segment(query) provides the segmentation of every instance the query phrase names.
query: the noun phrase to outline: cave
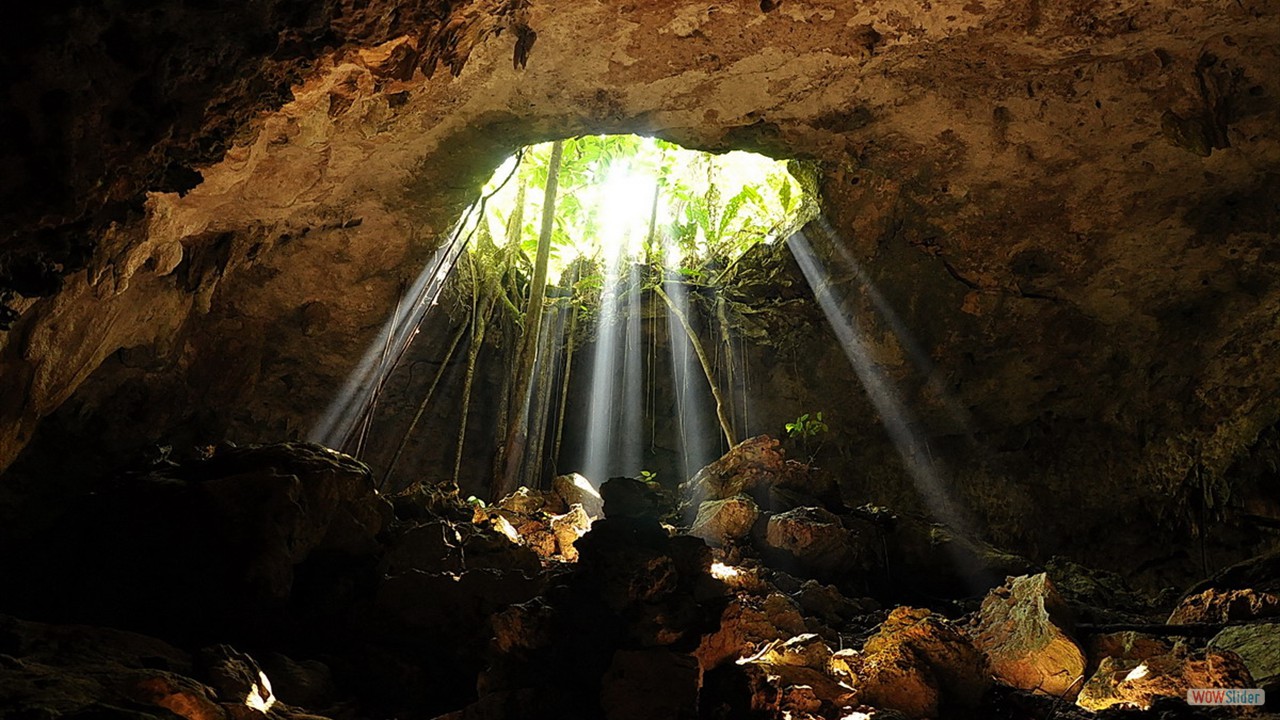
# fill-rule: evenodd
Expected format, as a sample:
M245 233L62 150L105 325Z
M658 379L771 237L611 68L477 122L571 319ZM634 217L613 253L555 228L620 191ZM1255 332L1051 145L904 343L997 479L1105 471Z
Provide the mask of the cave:
M10 20L0 35L0 716L19 718L834 718L1186 718L1274 712L1280 699L1280 368L1269 353L1280 346L1280 7L1272 1L1064 0L548 2L528 0L255 0L237 9L199 1L55 0Z

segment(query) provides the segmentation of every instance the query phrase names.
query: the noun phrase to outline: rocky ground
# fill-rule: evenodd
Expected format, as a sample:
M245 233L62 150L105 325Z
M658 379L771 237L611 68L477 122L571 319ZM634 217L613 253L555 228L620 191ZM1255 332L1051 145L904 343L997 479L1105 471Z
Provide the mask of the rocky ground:
M161 457L82 497L66 497L56 513L4 498L0 652L0 715L17 718L465 718L1176 718L1233 716L1234 711L1187 707L1188 687L1262 687L1280 695L1280 554L1238 565L1184 592L1144 597L1113 576L1057 559L1042 568L929 521L879 507L847 507L821 472L783 457L776 440L763 436L743 442L674 492L635 478L614 478L597 492L579 476L563 476L545 491L523 489L493 506L461 497L454 486L416 487L390 498L379 495L365 465L311 444L207 448L185 459Z

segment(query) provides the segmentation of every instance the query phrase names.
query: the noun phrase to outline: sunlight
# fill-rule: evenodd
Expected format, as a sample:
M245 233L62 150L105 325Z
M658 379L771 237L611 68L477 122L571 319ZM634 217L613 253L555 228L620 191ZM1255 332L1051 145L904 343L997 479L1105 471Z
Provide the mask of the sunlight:
M633 170L631 163L625 160L611 164L602 191L603 226L600 240L606 263L613 263L624 257L635 257L642 252L651 210L651 199L657 187L656 179L650 174Z

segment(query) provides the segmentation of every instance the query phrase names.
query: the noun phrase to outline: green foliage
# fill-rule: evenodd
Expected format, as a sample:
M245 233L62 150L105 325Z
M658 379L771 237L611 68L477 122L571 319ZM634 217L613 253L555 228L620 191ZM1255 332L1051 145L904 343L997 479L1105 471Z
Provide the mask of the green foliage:
M649 470L640 470L638 479L647 484L652 484L657 482L657 473Z
M482 509L487 507L487 503L483 500L473 495L466 498L466 503L474 508L477 507Z
M794 422L786 423L785 428L789 437L805 440L818 436L829 431L829 427L823 420L823 413L820 411L812 415L808 413L801 414Z

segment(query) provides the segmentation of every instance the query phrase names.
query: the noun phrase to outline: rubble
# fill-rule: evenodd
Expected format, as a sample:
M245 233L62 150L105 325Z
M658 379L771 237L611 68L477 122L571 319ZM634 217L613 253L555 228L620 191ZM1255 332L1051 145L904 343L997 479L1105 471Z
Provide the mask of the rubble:
M1116 706L1149 709L1160 697L1185 698L1188 688L1249 688L1255 686L1248 670L1239 656L1232 652L1209 650L1194 653L1176 647L1172 652L1140 661L1106 658L1102 660L1098 669L1079 693L1076 704L1093 711L1100 711Z
M760 515L760 510L754 499L742 494L720 500L707 500L698 507L697 515L688 533L700 538L715 546L746 539Z

